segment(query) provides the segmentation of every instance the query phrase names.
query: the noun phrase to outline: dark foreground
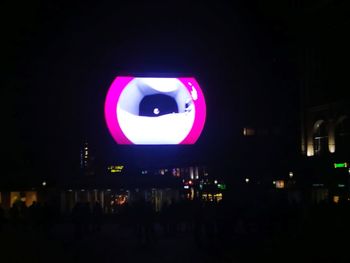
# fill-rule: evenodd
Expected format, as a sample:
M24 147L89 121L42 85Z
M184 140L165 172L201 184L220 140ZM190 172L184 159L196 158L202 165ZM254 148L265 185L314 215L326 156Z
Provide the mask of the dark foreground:
M337 262L350 262L349 248L350 226L350 209L349 202L344 204L327 204L315 206L280 206L266 207L259 205L247 204L243 207L238 207L231 204L203 208L199 213L189 212L192 216L185 216L184 211L173 208L178 214L171 214L166 217L159 215L149 217L145 214L130 214L126 216L104 216L96 223L85 221L78 222L73 220L71 216L55 218L50 223L36 224L6 221L2 225L2 229L0 233L0 262L183 262Z

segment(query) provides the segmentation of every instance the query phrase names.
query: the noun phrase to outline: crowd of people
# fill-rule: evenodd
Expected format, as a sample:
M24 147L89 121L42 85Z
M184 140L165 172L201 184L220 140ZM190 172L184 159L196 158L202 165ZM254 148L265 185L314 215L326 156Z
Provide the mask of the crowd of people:
M184 235L191 236L195 245L199 247L214 247L223 251L232 251L232 246L239 253L243 253L249 249L257 250L268 247L273 248L280 247L280 242L287 244L299 240L312 240L311 242L317 242L321 232L324 240L331 238L337 240L341 236L345 237L350 234L350 203L337 204L327 203L322 203L315 205L291 204L284 200L277 200L270 202L265 200L253 199L246 201L241 200L233 201L223 200L219 202L207 202L200 200L173 200L163 205L160 212L156 212L151 202L141 198L131 203L126 203L118 209L118 214L105 214L101 205L97 201L93 204L77 202L68 217L63 220L73 226L75 238L80 238L101 231L107 224L115 224L124 229L129 229L132 238L142 244L153 245L165 238L176 238ZM55 225L63 222L62 216L57 208L51 205L34 202L28 207L22 202L17 202L8 210L0 209L0 230L6 227L13 229L49 232Z
M14 230L28 230L30 229L36 231L48 231L57 221L59 215L58 211L52 204L44 203L40 203L35 201L28 207L24 201L15 201L12 205L7 211L0 206L0 230L4 229L5 226Z

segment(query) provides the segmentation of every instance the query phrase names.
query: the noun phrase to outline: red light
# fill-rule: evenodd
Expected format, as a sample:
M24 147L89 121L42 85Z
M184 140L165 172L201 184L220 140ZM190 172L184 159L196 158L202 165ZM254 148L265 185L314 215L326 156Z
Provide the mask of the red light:
M194 183L190 180L188 183L191 185Z

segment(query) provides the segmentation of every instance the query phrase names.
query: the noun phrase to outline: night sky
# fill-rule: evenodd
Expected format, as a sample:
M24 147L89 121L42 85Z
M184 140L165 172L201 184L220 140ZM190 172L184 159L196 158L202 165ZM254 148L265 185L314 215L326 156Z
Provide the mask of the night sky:
M234 4L221 1L194 3L187 1L168 1L140 3L135 1L28 1L12 1L2 6L2 78L1 99L3 153L4 169L0 179L39 178L43 176L64 177L79 164L79 147L87 139L101 162L125 163L141 166L178 161L180 156L183 163L221 161L230 162L232 153L237 155L242 148L239 134L244 126L279 127L291 131L286 136L289 147L296 139L299 111L299 88L303 77L302 54L305 49L327 54L337 46L332 42L323 42L330 36L341 44L342 51L346 49L346 38L342 30L329 30L335 25L345 29L349 22L342 23L346 9L340 8L344 1L291 1L287 4L282 1L238 1ZM147 74L151 73L184 75L196 77L206 97L207 109L207 121L202 135L195 146L128 147L116 145L105 126L103 108L105 95L110 84L118 74ZM328 74L329 80L336 75L345 76L345 72L333 71ZM343 63L350 56L348 52L339 60ZM326 55L320 57L326 60L335 57ZM329 14L327 22L323 18L323 14ZM341 14L333 10L344 10Z

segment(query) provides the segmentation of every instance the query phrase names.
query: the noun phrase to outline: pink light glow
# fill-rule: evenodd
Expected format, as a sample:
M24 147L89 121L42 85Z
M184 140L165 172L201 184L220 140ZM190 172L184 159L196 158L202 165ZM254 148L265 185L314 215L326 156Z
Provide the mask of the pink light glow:
M130 140L125 136L120 127L117 117L116 111L119 98L121 93L130 81L134 79L133 77L117 77L113 82L110 87L106 97L105 104L105 117L108 128L111 134L115 141L119 144L132 144Z
M120 96L125 89L129 84L129 83L135 79L134 77L126 76L116 77L109 89L106 97L105 104L105 118L109 131L114 139L118 144L134 144L129 138L129 134L125 134L122 129L120 122L118 119L117 108L118 108ZM179 144L194 144L198 139L203 129L205 123L206 115L206 106L203 94L197 81L193 78L177 78L181 83L186 88L189 93L193 103L195 112L194 119L192 126L187 135ZM153 144L148 142L146 143L140 143L143 144ZM142 79L141 77L136 79Z
M196 78L178 78L186 87L190 93L191 94L194 88L197 93L197 98L196 100L194 96L193 100L195 107L196 113L194 122L191 130L187 137L180 143L183 144L194 144L198 139L203 129L205 123L206 115L206 106L203 93L202 92L198 83L195 79Z

